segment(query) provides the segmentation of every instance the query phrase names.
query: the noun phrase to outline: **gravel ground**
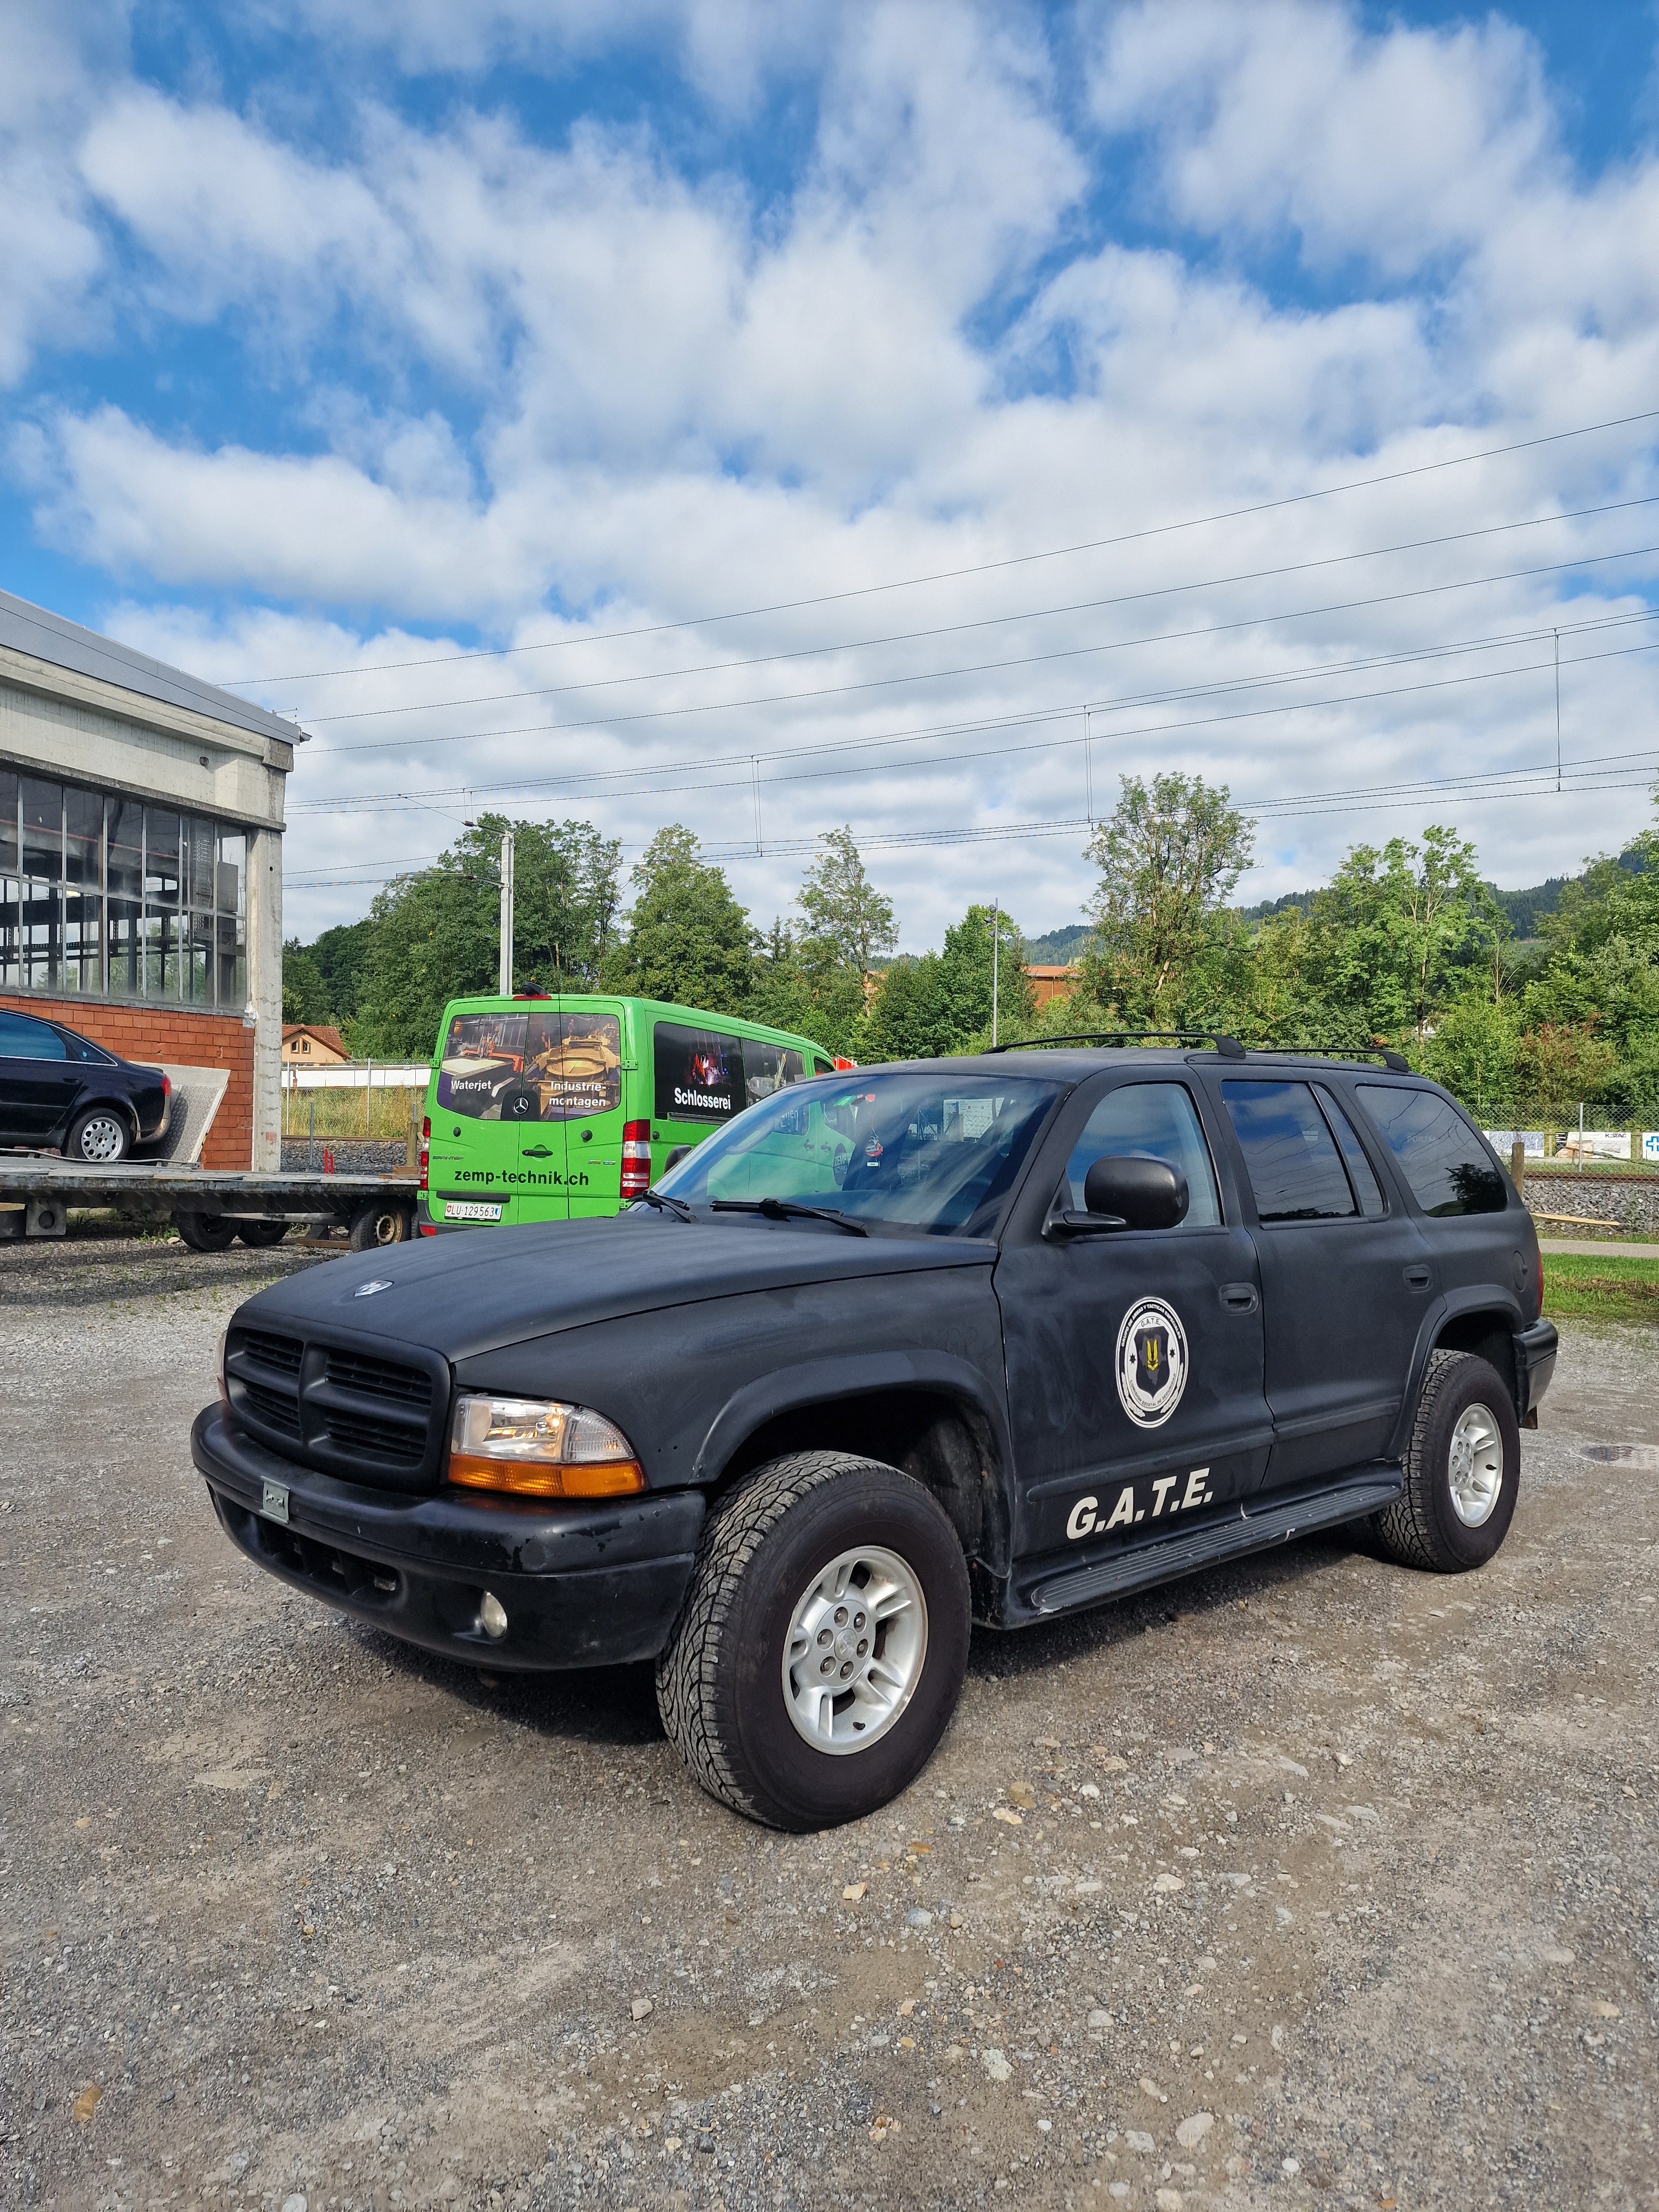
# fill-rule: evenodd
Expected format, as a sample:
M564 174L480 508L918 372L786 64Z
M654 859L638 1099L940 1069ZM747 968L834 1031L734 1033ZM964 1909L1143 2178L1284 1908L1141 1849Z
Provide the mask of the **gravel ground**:
M1316 1541L1018 1639L977 1635L961 1713L934 1764L899 1807L832 1836L782 1839L744 1826L697 1795L659 1734L647 1669L496 1682L408 1652L247 1568L218 1533L185 1448L224 1319L249 1290L315 1255L109 1242L0 1249L6 1650L0 1693L11 1784L0 1833L4 1979L0 2024L0 2191L8 2205L285 2207L915 2206L1019 2201L1081 2208L1655 2203L1655 1612L1659 1584L1659 1424L1651 1330L1571 1328L1506 1548L1478 1578L1415 1576L1338 1540ZM1621 1460L1584 1456L1605 1443L1650 1446Z

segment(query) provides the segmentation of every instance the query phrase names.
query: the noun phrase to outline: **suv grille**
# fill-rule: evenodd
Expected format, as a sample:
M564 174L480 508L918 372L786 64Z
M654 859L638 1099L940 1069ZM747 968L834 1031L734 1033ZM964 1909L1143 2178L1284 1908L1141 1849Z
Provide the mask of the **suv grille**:
M419 1492L434 1487L441 1471L449 1393L448 1365L435 1354L417 1352L402 1361L360 1347L233 1326L227 1341L224 1378L234 1421L269 1449L349 1482Z

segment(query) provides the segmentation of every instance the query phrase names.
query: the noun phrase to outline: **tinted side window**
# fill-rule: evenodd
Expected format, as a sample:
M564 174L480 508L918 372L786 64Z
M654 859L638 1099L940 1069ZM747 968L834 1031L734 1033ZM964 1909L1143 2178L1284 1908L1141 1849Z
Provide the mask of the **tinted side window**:
M1124 1085L1114 1090L1097 1103L1068 1161L1066 1173L1071 1192L1070 1206L1080 1210L1084 1204L1084 1184L1090 1167L1102 1156L1140 1156L1159 1159L1185 1176L1190 1199L1183 1226L1209 1226L1219 1223L1220 1212L1213 1170L1194 1107L1184 1086L1173 1081Z
M1447 1100L1433 1093L1398 1085L1362 1084L1356 1091L1396 1160L1423 1212L1436 1218L1504 1211L1507 1203L1508 1184L1472 1130Z
M1307 1083L1224 1082L1222 1095L1244 1158L1261 1220L1264 1223L1348 1218L1358 1211L1335 1143Z
M1386 1210L1378 1182L1350 1121L1334 1095L1322 1085L1314 1086L1340 1150L1362 1212L1368 1218L1382 1218Z
M746 1095L749 1103L772 1095L779 1089L803 1079L805 1071L802 1053L770 1042L745 1038L741 1042Z
M46 1023L15 1013L0 1012L0 1058L50 1060L64 1060L67 1056L64 1041L58 1032Z
M742 1040L735 1036L659 1023L655 1026L653 1043L654 1110L659 1120L725 1121L741 1110L746 1103Z

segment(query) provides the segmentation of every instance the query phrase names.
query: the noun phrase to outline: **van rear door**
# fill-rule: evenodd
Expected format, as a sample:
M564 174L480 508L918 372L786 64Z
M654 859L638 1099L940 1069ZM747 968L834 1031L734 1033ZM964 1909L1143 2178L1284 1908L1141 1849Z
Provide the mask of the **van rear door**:
M584 1000L580 1007L566 1009L557 1016L557 1051L538 1065L542 1118L533 1130L527 1123L521 1131L521 1160L527 1170L531 1148L539 1140L562 1144L566 1212L572 1219L611 1215L619 1210L624 1105L623 1061L637 1057L631 1050L624 1054L624 1006ZM556 1017L544 1017L550 1029Z
M450 1018L434 1085L429 1170L430 1215L440 1225L507 1225L526 1219L561 1218L526 1208L520 1164L521 1123L538 1093L526 1074L531 1016L517 1006L497 1011L459 1012ZM549 1175L548 1189L562 1206L563 1194L562 1133L559 1133L556 1158L530 1164L538 1172Z

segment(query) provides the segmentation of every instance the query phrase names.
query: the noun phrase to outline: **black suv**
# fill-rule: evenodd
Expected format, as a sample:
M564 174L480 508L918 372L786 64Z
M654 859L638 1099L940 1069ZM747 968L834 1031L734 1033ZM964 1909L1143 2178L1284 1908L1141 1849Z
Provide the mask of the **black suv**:
M60 1149L71 1161L106 1165L120 1161L140 1144L154 1141L166 1133L170 1112L171 1081L160 1068L130 1063L61 1024L0 1007L0 1146Z
M1394 1559L1444 1572L1482 1565L1502 1543L1516 1507L1521 1425L1532 1425L1555 1358L1533 1224L1494 1154L1453 1100L1389 1055L1383 1064L1254 1052L1219 1037L1205 1048L1024 1050L856 1071L793 1085L719 1128L622 1217L507 1230L320 1267L260 1292L228 1328L218 1404L195 1422L191 1447L226 1532L254 1561L368 1622L475 1665L544 1668L654 1658L663 1723L702 1786L756 1820L804 1829L869 1813L911 1782L947 1727L963 1675L972 1620L1008 1629L1111 1599L1322 1527L1364 1520Z

